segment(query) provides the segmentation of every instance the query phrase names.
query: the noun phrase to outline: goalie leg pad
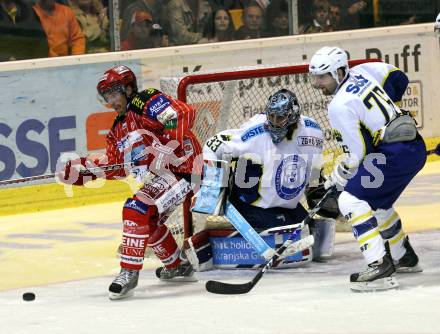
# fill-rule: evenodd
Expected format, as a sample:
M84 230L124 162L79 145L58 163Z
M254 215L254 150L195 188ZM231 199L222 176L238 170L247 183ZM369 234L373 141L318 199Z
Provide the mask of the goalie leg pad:
M329 258L333 254L335 238L336 222L334 219L328 218L326 219L315 219L312 224L311 229L312 234L314 238L313 253L313 261L324 261Z
M205 230L200 232L185 240L183 248L186 256L188 260L196 271L205 271L212 270L213 268L212 249L209 238L209 232Z
M288 246L282 254L280 254L280 258L285 258L293 255L297 253L305 250L311 247L314 243L314 239L313 235L309 235L303 238L302 238Z
M267 260L260 256L250 244L236 231L231 228L226 230L213 230L209 231L212 250L213 267L221 269L250 268L258 267L265 264ZM307 225L296 234L291 245L285 251L282 255L282 261L273 267L285 268L301 266L311 261L312 255L311 247L313 243L313 236L308 235L308 227ZM278 248L290 237L293 231L297 230L297 226L292 229L287 225L285 231L280 228L276 230L271 229L266 234L266 231L262 232L262 236L266 243L274 248Z

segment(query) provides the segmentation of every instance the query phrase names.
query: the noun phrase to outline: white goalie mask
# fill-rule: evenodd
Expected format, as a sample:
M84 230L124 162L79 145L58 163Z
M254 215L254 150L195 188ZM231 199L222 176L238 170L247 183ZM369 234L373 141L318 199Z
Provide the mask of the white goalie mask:
M338 47L329 47L327 46L320 49L315 53L311 59L309 66L309 71L312 76L318 76L330 73L335 80L339 86L340 82L337 69L344 68L346 76L348 73L348 60L347 55L345 51Z
M438 33L440 33L440 13L439 13L436 18L436 19L434 27L434 31Z

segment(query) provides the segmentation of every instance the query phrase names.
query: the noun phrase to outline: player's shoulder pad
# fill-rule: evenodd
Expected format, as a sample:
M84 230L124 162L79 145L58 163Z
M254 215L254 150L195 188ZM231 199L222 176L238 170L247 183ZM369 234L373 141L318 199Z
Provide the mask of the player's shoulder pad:
M149 100L156 95L161 94L158 90L153 88L149 88L149 89L144 90L137 93L135 95L131 100L129 104L128 110L140 114L142 114Z
M242 132L240 137L242 142L246 142L267 132L268 130L266 126L264 120L263 122L261 118L253 118L245 125L247 126L242 127Z
M302 119L303 123L305 127L305 128L309 128L316 129L321 131L321 128L319 124L313 119L306 116L303 116Z
M147 116L159 121L164 124L169 120L176 117L176 112L172 106L173 102L172 98L155 89L151 89L151 93L148 100L147 104L144 109ZM148 93L148 89L146 92Z

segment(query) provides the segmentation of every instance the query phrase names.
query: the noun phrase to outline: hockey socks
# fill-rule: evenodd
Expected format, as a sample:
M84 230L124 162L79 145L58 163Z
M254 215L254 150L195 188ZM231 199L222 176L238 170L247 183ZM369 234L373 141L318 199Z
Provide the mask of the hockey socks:
M148 239L148 246L151 247L155 255L159 258L166 268L173 268L178 266L181 261L179 257L180 251L172 234L168 228L164 225L160 225L155 231Z
M121 260L120 264L122 268L137 270L142 269L145 250L147 244L147 240L149 236L149 228L148 224L149 218L149 206L141 201L134 199L128 199L124 205L122 216L123 216L123 228L121 256Z

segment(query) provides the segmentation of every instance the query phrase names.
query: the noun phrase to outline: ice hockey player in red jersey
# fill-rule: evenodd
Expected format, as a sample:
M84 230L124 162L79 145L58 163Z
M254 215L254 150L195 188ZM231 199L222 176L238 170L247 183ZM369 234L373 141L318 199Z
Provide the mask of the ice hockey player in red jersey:
M118 114L107 137L106 154L97 161L86 157L67 162L59 178L64 183L82 185L87 181L99 177L110 179L124 178L130 174L141 180L148 172L153 174L134 195L126 200L122 213L123 224L121 262L121 271L109 287L109 299L120 299L131 295L138 282L139 272L143 265L144 254L146 247L151 247L154 253L162 262L164 266L157 269L155 274L162 280L191 277L194 271L189 262L179 256L180 251L172 234L164 223L177 206L183 202L186 196L192 195L193 185L191 181L191 175L200 173L202 163L201 154L201 147L191 129L195 118L195 113L192 107L151 88L138 92L136 76L127 66L116 66L106 71L97 86L98 93ZM103 172L99 175L93 175L87 172L88 167L117 164L137 161L139 165L129 170L121 169Z

